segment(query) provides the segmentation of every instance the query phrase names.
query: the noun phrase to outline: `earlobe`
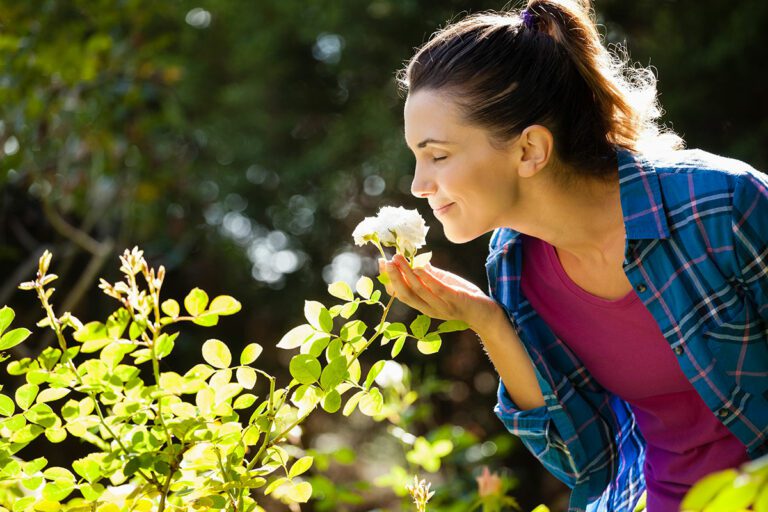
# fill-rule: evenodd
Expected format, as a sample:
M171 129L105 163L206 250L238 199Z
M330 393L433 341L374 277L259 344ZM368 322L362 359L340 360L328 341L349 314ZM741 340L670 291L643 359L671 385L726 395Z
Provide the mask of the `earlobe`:
M539 125L531 125L521 132L520 140L520 148L522 152L518 168L519 177L528 178L533 177L549 163L553 148L553 138L551 133L546 127Z

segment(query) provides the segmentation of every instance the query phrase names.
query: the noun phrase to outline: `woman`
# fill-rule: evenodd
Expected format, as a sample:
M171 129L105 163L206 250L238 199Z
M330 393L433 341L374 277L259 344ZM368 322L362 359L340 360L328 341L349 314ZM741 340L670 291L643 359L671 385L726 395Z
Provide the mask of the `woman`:
M405 140L417 158L412 193L428 201L450 241L461 244L493 230L487 263L490 297L469 282L435 267L412 270L400 256L380 265L392 277L386 291L433 318L464 320L476 331L501 377L496 413L553 474L573 488L569 510L631 511L646 487L649 512L676 511L685 492L705 474L737 465L768 451L768 179L747 165L700 151L682 151L679 137L659 129L654 76L649 71L626 66L603 47L587 7L565 1L531 0L523 12L471 16L438 32L412 59L400 79L408 94L405 109Z

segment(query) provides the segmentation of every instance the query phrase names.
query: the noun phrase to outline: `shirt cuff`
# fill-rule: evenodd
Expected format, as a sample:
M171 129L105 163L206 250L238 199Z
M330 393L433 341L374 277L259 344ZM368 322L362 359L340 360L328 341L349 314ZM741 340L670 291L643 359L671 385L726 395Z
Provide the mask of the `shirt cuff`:
M546 406L542 406L527 410L520 410L512 400L509 395L503 381L500 380L498 391L498 402L494 410L496 414L510 432L519 436L539 436L546 435L551 418Z

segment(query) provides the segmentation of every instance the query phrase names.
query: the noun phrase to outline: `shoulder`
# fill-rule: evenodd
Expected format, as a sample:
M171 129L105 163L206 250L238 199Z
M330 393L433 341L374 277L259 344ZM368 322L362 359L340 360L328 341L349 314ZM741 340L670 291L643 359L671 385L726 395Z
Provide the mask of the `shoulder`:
M742 192L748 195L758 189L768 187L768 177L743 161L722 156L698 149L687 149L643 156L654 169L658 176L661 190L668 207L690 202L715 201L721 200L730 205L738 202Z
M662 181L666 181L673 185L683 181L697 184L709 182L715 185L732 189L740 182L754 176L765 176L747 163L739 160L722 156L699 149L687 149L648 155L643 155L655 169Z

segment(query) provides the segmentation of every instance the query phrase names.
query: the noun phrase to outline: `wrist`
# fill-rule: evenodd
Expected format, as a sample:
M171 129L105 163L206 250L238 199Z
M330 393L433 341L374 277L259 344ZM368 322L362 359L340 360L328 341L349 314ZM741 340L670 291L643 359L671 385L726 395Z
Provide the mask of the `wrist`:
M490 298L479 310L475 318L472 322L468 322L470 329L472 330L482 338L489 335L493 332L497 330L496 326L502 321L507 322L506 314L500 305Z

